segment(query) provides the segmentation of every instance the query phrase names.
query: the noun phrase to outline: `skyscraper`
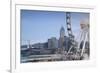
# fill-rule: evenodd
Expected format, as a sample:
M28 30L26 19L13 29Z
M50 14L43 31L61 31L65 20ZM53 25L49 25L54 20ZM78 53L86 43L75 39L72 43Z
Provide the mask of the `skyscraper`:
M62 26L60 30L60 38L64 38L65 34L65 30L63 26Z
M61 27L60 31L59 44L59 48L63 48L64 44L64 41L65 31L64 27Z
M51 37L53 38L48 39L48 48L50 49L54 49L58 48L58 39L57 41L56 37Z

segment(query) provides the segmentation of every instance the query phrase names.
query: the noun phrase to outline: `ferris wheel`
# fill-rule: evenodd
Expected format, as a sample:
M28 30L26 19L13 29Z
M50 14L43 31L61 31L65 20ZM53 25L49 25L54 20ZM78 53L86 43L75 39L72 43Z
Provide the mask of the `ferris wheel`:
M82 21L80 24L81 25L82 31L81 31L78 39L79 39L79 42L77 42L77 40L75 40L75 37L72 30L72 25L71 25L71 13L70 12L66 12L66 25L67 25L67 33L68 33L69 40L72 43L70 44L71 45L67 53L68 56L70 53L73 53L74 56L75 57L77 56L78 58L82 58L90 55L89 54L87 55L87 53L86 53L86 48L88 48L89 49L89 27L88 26L89 26L89 23L88 22L87 23L85 21ZM87 44L88 44L88 47L87 47ZM75 51L72 51L74 49ZM82 47L80 47L82 45ZM88 52L88 53L90 53ZM78 44L77 43L78 43Z

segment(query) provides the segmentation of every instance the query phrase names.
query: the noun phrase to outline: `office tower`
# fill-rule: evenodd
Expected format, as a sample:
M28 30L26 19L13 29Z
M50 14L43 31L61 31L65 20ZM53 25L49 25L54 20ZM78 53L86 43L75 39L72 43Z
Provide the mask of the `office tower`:
M51 37L53 38L48 39L48 48L50 49L54 49L58 48L58 41L55 37Z
M65 34L65 30L64 27L61 27L60 31L59 44L59 48L63 48L64 44L64 40L65 42L64 38Z

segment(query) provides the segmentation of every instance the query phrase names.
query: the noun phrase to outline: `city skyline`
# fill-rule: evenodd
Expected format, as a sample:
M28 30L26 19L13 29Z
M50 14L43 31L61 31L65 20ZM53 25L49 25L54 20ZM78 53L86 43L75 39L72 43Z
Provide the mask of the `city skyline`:
M41 44L43 49L43 46L45 43L47 43L47 46L50 49L50 47L52 47L56 45L56 48L57 48L62 45L60 45L61 43L58 43L58 42L61 42L61 40L62 38L66 37L67 39L65 39L65 42L66 40L68 41L68 37L65 35L65 30L64 27L61 27L59 31L59 38L56 38L56 37L51 37L47 39L47 41L44 41L44 42L31 43L28 41L28 44L25 44L25 45L21 45L21 48L23 48L23 46L26 46L26 47L24 47L25 48L29 46L33 48L36 48L35 46L38 46L38 48L40 48ZM67 43L66 46L67 46ZM34 45L36 45L34 46Z
M20 43L23 44L27 43L23 40L30 40L31 42L32 43L45 42L49 39L47 38L56 37L58 40L59 36L59 34L60 28L63 26L64 27L66 36L67 36L67 31L66 20L66 16L65 14L67 13L63 12L48 11L44 11L28 10L21 10L21 40L24 41ZM80 26L79 25L81 20L85 19L89 19L89 13L83 13L75 12L71 12L71 20L73 33L75 36L76 37L80 29Z

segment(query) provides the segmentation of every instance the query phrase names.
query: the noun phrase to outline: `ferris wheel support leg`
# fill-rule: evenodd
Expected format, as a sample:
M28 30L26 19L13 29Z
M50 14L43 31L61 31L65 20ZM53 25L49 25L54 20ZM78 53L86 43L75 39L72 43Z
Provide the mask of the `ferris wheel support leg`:
M87 38L87 34L86 32L85 40L84 40L82 49L81 54L81 56L82 58L85 48L86 43L85 45Z
M69 54L73 46L71 46L67 53L67 56Z
M81 49L80 48L80 46L82 39L81 41L83 33L81 30L79 37L79 41L77 50Z

